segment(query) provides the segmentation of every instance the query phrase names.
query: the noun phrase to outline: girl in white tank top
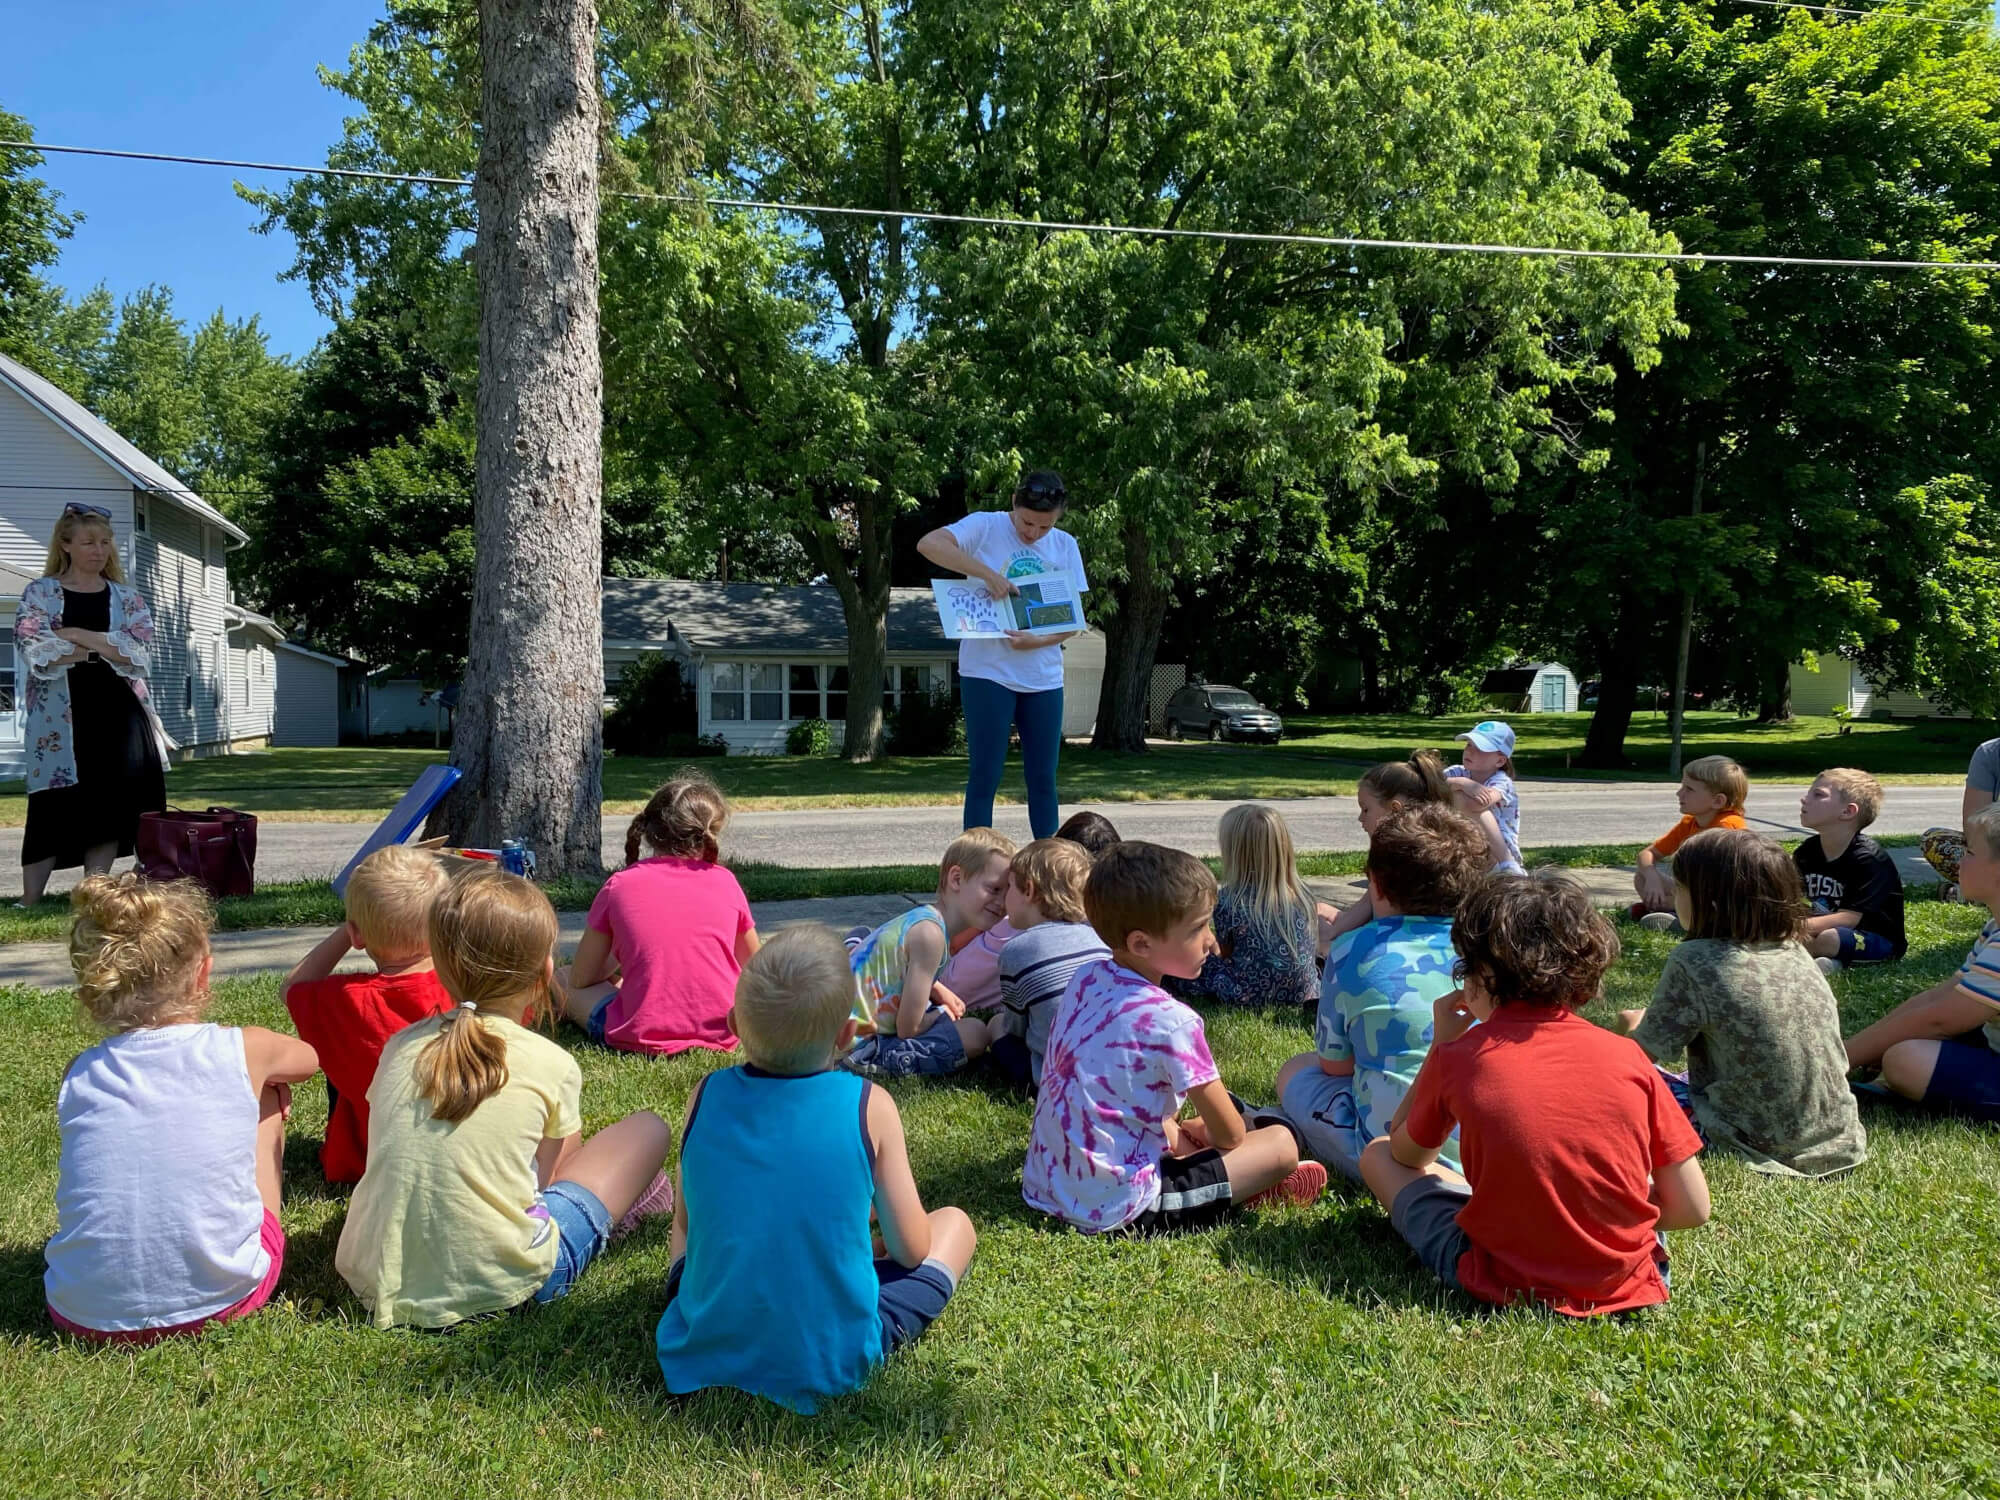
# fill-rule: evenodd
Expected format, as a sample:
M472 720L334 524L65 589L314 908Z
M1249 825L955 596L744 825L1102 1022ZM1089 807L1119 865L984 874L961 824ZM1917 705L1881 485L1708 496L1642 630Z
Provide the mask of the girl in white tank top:
M71 1063L58 1095L60 1154L57 1233L46 1248L45 1296L57 1326L81 1336L136 1341L197 1329L208 1321L252 1312L268 1298L283 1258L283 1235L277 1219L288 1086L317 1072L316 1054L302 1042L261 1028L224 1027L201 1020L209 1002L208 903L199 890L187 883L154 884L130 875L90 877L77 888L71 946L80 1004L110 1034Z

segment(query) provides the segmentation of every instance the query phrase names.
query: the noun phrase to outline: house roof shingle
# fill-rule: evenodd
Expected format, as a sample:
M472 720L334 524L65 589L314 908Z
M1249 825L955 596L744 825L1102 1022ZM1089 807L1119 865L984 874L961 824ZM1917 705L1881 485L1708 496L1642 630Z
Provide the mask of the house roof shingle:
M55 385L19 363L0 354L0 378L80 440L139 489L154 494L217 527L241 543L249 541L248 535L164 468Z
M701 654L723 651L758 653L847 655L847 632L839 593L831 586L788 586L606 577L603 581L603 629L606 642L666 644L671 636ZM892 588L887 621L887 649L892 653L949 654L956 646L944 636L930 589Z

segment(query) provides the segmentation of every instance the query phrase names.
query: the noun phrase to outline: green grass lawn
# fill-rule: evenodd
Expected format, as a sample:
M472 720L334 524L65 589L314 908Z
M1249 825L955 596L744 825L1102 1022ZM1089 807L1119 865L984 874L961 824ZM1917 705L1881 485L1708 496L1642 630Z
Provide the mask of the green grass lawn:
M300 1086L288 1159L287 1260L279 1297L264 1313L201 1339L135 1352L87 1349L53 1337L42 1310L41 1245L54 1226L55 1091L66 1060L90 1040L63 995L0 991L6 1013L0 1106L15 1126L0 1146L0 1368L10 1496L244 1495L1469 1496L1984 1496L2000 1492L1994 1413L2000 1382L2000 1302L1990 1294L2000 1243L2000 1131L1864 1103L1872 1160L1843 1182L1774 1181L1712 1159L1713 1224L1673 1237L1674 1301L1635 1317L1578 1324L1528 1310L1487 1314L1446 1294L1417 1268L1374 1205L1352 1191L1170 1242L1095 1243L1039 1223L1018 1198L1029 1105L978 1081L895 1084L926 1202L962 1204L980 1227L981 1249L960 1295L934 1329L864 1390L807 1420L732 1393L669 1400L650 1352L669 1255L664 1225L613 1249L565 1302L440 1337L368 1329L331 1264L344 1208L315 1169L324 1091ZM1982 914L1921 900L1910 906L1911 960L1834 983L1850 1028L1953 969ZM589 1129L646 1106L678 1123L703 1061L652 1062L594 1049L565 1032L583 1065ZM1277 1065L1309 1042L1296 1018L1218 1012L1209 1033L1226 1078L1248 1097L1268 1097ZM1628 949L1594 1015L1645 1001L1672 940L1620 924ZM216 1018L282 1026L273 977L223 986Z
M1158 743L1138 756L1067 747L1062 760L1062 788L1066 802L1196 799L1275 799L1348 794L1366 766L1428 746L1456 753L1453 738L1483 716L1421 716L1299 717L1287 721L1292 737L1275 746ZM230 805L278 820L374 822L384 815L425 766L446 758L443 752L407 749L289 749L193 761L175 767L167 783L171 801L180 806ZM1961 782L1972 750L2000 727L1967 721L1921 720L1857 723L1845 737L1831 719L1800 719L1789 725L1761 725L1726 714L1690 714L1686 754L1728 753L1754 776L1806 779L1830 764L1855 763L1891 781L1947 783ZM697 764L720 783L740 811L957 804L964 790L963 756L894 758L863 766L826 758L732 757L704 759ZM1521 740L1516 767L1527 777L1663 780L1669 752L1663 715L1636 715L1627 747L1635 766L1623 772L1582 772L1569 765L1584 743L1588 714L1522 716L1512 721ZM606 813L630 815L680 766L679 761L612 757L603 765ZM0 782L0 826L22 826L27 798L20 782ZM1003 804L1025 800L1016 756L999 793Z

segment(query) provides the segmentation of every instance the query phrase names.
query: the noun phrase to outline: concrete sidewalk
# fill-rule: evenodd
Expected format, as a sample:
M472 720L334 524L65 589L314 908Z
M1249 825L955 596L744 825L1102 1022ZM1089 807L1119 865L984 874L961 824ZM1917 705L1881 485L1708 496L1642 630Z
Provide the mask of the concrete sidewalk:
M842 931L857 925L874 926L931 897L927 893L900 893L755 903L752 909L758 928L766 934L790 923L813 920ZM217 978L289 970L332 930L323 926L218 932L212 937ZM63 943L0 944L0 985L23 984L38 988L68 988L74 980ZM1587 887L1596 906L1619 908L1633 900L1631 868L1583 867L1568 872ZM1358 876L1306 880L1316 898L1343 909L1359 898L1366 882ZM1937 878L1914 848L1895 848L1894 853L1907 885L1935 883ZM565 954L573 950L584 928L585 912L560 912L560 947ZM364 954L350 954L341 971L367 968Z

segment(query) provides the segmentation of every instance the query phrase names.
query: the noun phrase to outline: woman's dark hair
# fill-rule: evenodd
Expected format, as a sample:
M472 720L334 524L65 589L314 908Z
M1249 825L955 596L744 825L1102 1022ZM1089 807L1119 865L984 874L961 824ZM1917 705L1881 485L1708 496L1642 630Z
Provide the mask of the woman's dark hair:
M1689 937L1740 943L1777 943L1800 937L1806 912L1802 880L1791 857L1776 842L1753 830L1716 828L1689 837L1672 858L1673 878L1688 891L1690 910Z
M1071 816L1058 830L1055 837L1081 845L1093 859L1120 842L1120 835L1109 819L1095 812L1081 811Z
M1620 955L1620 943L1609 922L1596 911L1584 886L1566 874L1553 870L1531 875L1489 874L1464 897L1453 925L1452 941L1460 957L1461 976L1477 976L1496 1005L1518 1004L1580 1008L1598 996L1603 976Z
M1410 807L1426 804L1448 804L1452 797L1441 759L1434 750L1418 750L1405 761L1381 763L1363 775L1361 781L1379 801L1385 804L1394 802Z
M1051 512L1063 510L1067 502L1066 488L1060 474L1053 470L1037 469L1024 475L1013 492L1012 505L1038 512Z

